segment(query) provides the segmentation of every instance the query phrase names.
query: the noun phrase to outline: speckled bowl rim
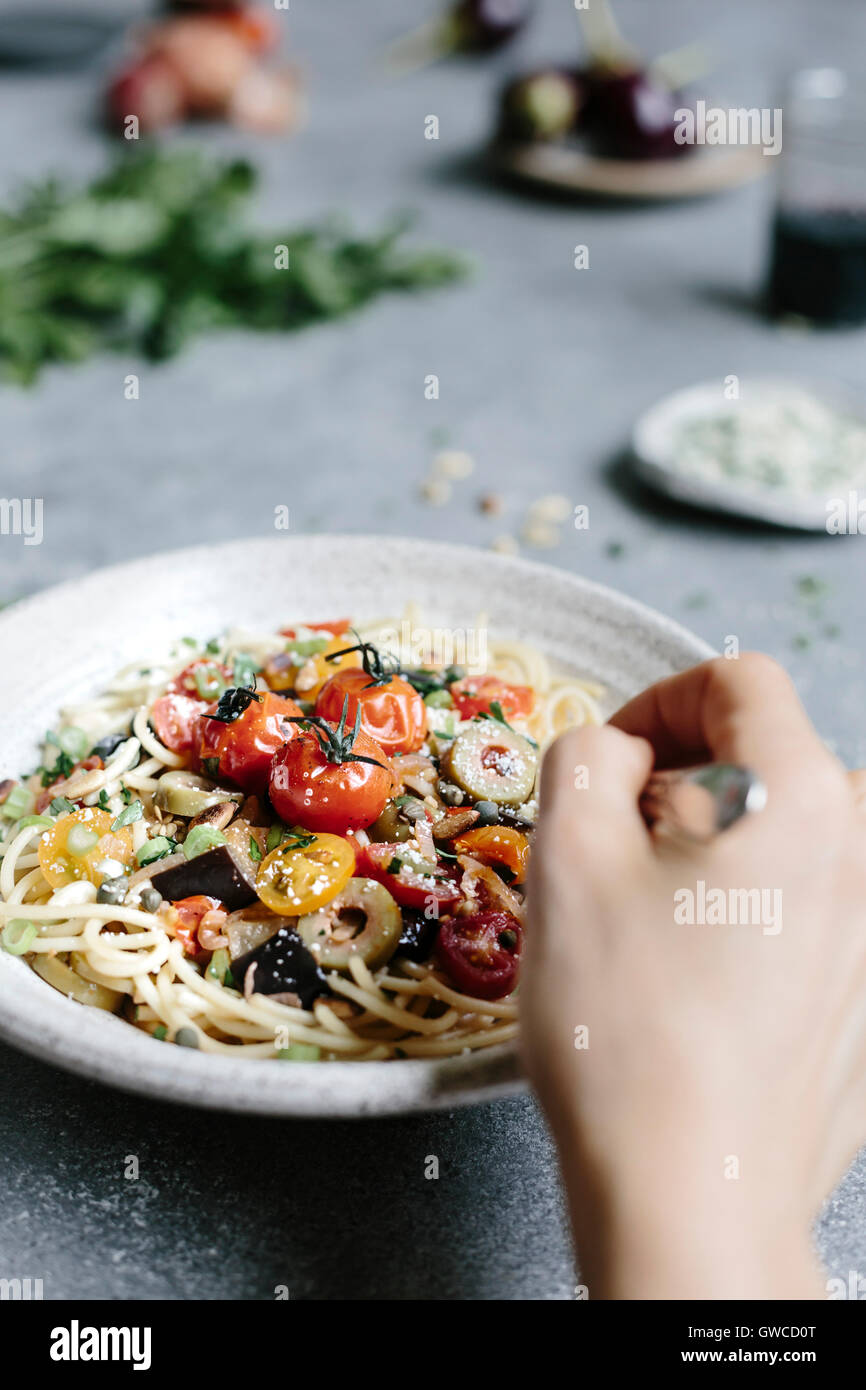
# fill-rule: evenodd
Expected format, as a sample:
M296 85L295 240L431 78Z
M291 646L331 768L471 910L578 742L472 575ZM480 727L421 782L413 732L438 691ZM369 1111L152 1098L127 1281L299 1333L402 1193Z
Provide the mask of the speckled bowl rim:
M164 553L99 570L19 602L0 615L0 642L7 658L0 673L0 716L7 731L23 723L22 737L32 746L51 718L45 705L21 713L21 654L33 649L31 633L40 630L55 634L61 648L92 635L86 616L104 603L143 618L147 596L171 574L232 576L277 577L289 567L298 591L276 604L292 618L302 609L312 616L333 616L339 591L343 610L365 618L377 610L358 603L359 573L372 588L393 571L413 575L389 606L397 614L409 598L417 598L430 622L444 586L453 613L460 584L474 586L470 610L488 609L491 628L519 636L541 627L571 651L581 624L584 644L599 641L607 659L621 672L616 698L623 698L648 681L706 658L712 649L681 626L613 590L553 567L448 543L381 536L316 536L243 540ZM507 1044L454 1058L370 1063L285 1064L220 1057L159 1043L120 1020L66 999L37 977L23 961L0 952L0 1036L22 1050L71 1071L138 1094L214 1109L299 1117L360 1117L423 1111L493 1100L525 1089L515 1045ZM92 651L80 664L79 686L94 691L117 670L117 657ZM159 619L164 644L188 630L168 613ZM22 765L4 737L0 766L10 776ZM244 621L249 605L235 590L236 610L225 614L224 625ZM64 692L75 683L74 662L64 669ZM249 589L249 604L261 606L261 591ZM510 608L512 622L496 617ZM574 667L593 674L575 658Z

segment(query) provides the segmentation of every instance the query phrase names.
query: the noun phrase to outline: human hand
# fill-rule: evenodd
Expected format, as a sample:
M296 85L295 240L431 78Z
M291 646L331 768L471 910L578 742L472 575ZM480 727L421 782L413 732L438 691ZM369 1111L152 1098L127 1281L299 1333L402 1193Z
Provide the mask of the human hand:
M606 727L573 730L556 741L545 758L529 889L529 921L520 995L525 1062L559 1144L582 1263L596 1297L811 1296L822 1290L809 1246L809 1222L866 1135L866 825L858 785L819 741L782 669L764 656L714 660L655 686L625 706ZM709 760L743 763L757 772L769 788L766 809L737 823L706 846L686 843L648 832L637 801L652 768ZM691 903L701 917L701 881L727 919L751 906L750 925L682 921Z

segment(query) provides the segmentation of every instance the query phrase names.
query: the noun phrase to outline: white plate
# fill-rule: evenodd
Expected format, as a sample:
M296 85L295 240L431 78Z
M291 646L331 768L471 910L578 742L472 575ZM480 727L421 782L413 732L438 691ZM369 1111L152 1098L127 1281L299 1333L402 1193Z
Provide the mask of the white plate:
M535 641L556 663L604 683L611 709L647 684L706 657L710 649L676 624L616 593L552 568L457 546L388 537L317 537L259 539L178 551L104 570L21 602L0 616L0 728L0 776L14 775L38 761L37 745L64 703L95 693L126 662L163 653L171 641L186 634L207 638L232 624L263 625L350 615L359 620L401 613L407 601L416 600L430 624L466 628L484 608L492 630ZM42 981L23 961L0 951L0 1034L11 1043L74 1072L154 1097L220 1109L297 1116L363 1116L451 1107L513 1093L523 1086L514 1046L504 1045L451 1059L356 1063L293 1064L210 1055L158 1042L115 1017L70 1001Z
M778 526L826 532L828 494L810 495L765 488L749 488L723 479L711 480L686 474L675 467L673 461L677 433L687 421L718 414L724 404L719 381L702 383L673 393L652 406L637 422L632 433L632 468L641 479L659 492L700 508L725 512ZM862 416L862 409L840 389L803 383L801 389L809 395L827 404ZM750 379L740 384L740 400L746 393L789 393L801 383L775 378ZM848 488L840 484L832 495L847 496Z

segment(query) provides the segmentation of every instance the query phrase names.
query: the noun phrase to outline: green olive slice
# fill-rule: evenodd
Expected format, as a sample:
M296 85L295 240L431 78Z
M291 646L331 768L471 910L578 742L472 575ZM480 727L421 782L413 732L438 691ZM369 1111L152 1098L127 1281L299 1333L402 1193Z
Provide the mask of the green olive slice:
M173 815L193 818L209 807L228 801L243 802L244 794L215 787L210 780L184 769L172 769L161 775L154 798L157 806Z
M494 720L481 720L462 732L456 737L443 762L443 767L449 777L476 801L492 801L499 805L517 806L529 799L534 786L537 767L537 753L528 740L508 727Z
M297 930L305 944L322 967L348 972L350 958L357 955L371 970L385 963L395 951L402 932L402 915L394 899L384 886L370 878L351 878L342 892L324 907L299 919Z

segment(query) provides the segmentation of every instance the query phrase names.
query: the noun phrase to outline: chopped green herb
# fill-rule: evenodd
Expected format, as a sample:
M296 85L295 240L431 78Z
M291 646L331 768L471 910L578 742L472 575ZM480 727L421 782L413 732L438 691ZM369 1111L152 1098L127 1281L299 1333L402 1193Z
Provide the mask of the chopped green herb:
M97 804L100 809L109 810L109 799L106 791L104 788L100 791Z
M74 766L74 760L65 752L61 751L53 767L42 771L41 783L43 787L47 787L53 782L68 777Z
M251 656L245 653L237 653L234 659L233 670L233 680L236 686L250 686L253 682L260 669L258 665Z
M492 700L490 703L490 712L483 711L474 716L475 720L481 720L488 719L499 723L517 733L505 718L501 705L498 701ZM523 737L532 747L537 748L538 746L537 742L526 733L518 734L519 737Z
M122 785L119 793L126 806L130 805L132 798L132 793L130 789Z
M154 1039L161 1041L165 1040L167 1036L167 1026L163 1024L159 1024L153 1031L152 1035Z
M76 809L74 803L62 796L58 796L51 801L48 809L53 816L58 816L72 812Z
M254 836L250 835L249 840L249 850L250 858L255 862L260 862L263 856L257 840Z
M395 856L392 858L387 866L387 872L393 874L398 874L402 866L402 862L399 857Z
M212 638L206 643L205 650L209 655L215 655L219 653L221 649L221 644L220 640L216 638Z

